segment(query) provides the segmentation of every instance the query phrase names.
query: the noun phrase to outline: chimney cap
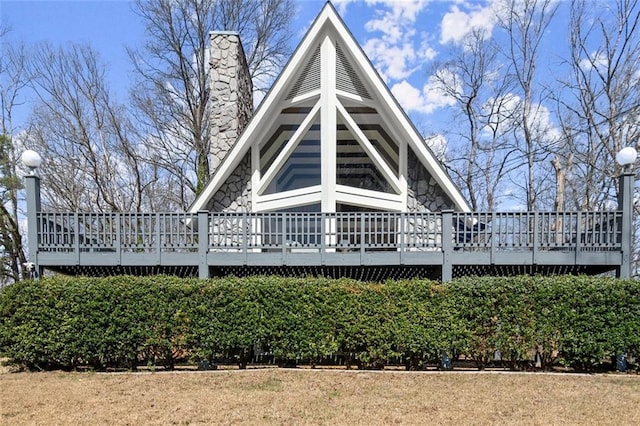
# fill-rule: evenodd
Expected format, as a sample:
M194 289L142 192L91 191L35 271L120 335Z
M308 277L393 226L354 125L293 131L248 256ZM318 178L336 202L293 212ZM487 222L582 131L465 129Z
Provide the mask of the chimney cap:
M239 32L235 31L210 31L209 34L210 36L219 35L232 35L239 36Z

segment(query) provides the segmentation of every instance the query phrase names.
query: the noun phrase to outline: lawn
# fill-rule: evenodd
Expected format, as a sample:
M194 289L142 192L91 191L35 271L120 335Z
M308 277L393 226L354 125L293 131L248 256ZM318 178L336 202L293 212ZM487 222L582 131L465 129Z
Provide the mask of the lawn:
M113 424L124 425L155 424L512 424L640 424L640 375L584 375L453 372L408 373L397 371L369 372L301 369L291 370L268 368L238 371L131 373L0 373L0 424Z

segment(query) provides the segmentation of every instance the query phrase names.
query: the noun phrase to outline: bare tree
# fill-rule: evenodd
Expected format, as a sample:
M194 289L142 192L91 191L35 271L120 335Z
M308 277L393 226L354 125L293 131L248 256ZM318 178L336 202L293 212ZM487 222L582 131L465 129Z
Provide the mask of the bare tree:
M570 56L567 62L570 71L568 78L560 79L564 89L559 98L560 116L563 123L563 135L573 156L571 171L572 176L567 182L571 190L571 200L575 208L592 209L611 207L617 194L617 178L621 170L614 160L617 152L628 144L638 148L640 104L640 7L638 0L618 0L614 3L607 3L607 7L594 7L595 2L576 0L571 3L570 38Z
M176 185L176 201L185 207L202 191L211 171L209 160L211 139L208 126L212 118L209 110L208 63L209 32L213 30L238 31L244 44L250 72L256 86L262 88L278 71L288 53L289 25L295 9L291 0L164 0L150 1L138 0L136 10L145 23L148 38L142 50L129 52L139 77L131 96L138 111L137 121L141 123L152 161L165 171Z
M28 130L28 142L46 158L46 167L42 167L40 172L43 177L43 203L51 207L77 211L138 211L148 208L156 195L151 187L155 182L154 170L139 159L138 151L144 149L133 137L132 125L123 106L112 100L105 81L105 68L95 51L90 46L74 44L64 48L44 44L37 47L29 62L29 70L39 101L34 108Z
M526 194L526 210L532 210L540 207L540 193L549 188L546 179L550 171L540 169L549 164L547 160L553 150L552 141L548 141L548 128L539 126L543 114L542 99L537 78L537 71L541 43L559 4L553 0L508 0L498 14L500 27L506 32L508 43L503 56L509 61L520 99L517 105L518 116L513 140L518 141L517 147L525 158L524 173L526 177L523 183L520 179L514 179L514 184L522 186Z
M454 177L467 196L473 210L493 209L497 202L501 184L512 168L514 150L506 143L513 121L512 112L509 107L511 86L509 71L499 62L497 46L485 31L475 29L470 32L461 43L450 48L450 61L435 64L436 72L432 75L439 89L455 101L454 118L457 123L465 123L461 126L451 126L447 134L452 142L449 151L449 168Z
M16 151L10 137L4 134L0 134L0 263L0 287L9 282L18 281L22 276L22 268L26 260L25 249L23 245L18 216L18 191L22 186L17 170L16 159Z
M26 63L26 56L25 47L23 43L4 41L9 30L3 30L0 26L0 40L2 53L0 56L0 73L2 76L0 83L0 105L1 111L0 133L7 135L12 134L15 129L13 127L13 113L15 108L19 103L19 95L28 84L28 80L25 69Z
M0 63L0 200L0 287L10 282L18 281L22 276L22 268L26 260L25 249L23 245L23 238L19 224L18 212L18 191L22 186L19 176L18 161L19 152L16 148L13 137L14 130L12 122L14 108L18 105L18 97L27 84L24 65L24 49L22 43L10 43L7 38L8 27L0 25L0 42L1 46Z

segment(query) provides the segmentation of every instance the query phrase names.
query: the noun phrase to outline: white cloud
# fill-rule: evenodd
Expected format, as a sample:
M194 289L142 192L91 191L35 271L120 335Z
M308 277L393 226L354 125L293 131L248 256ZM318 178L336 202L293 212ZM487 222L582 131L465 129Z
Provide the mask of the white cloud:
M463 88L461 82L455 73L447 69L441 69L437 71L437 76L435 75L430 76L425 85L423 91L429 103L439 106L451 106L455 104L455 100L447 93L453 92L457 95L463 93Z
M396 16L414 21L419 13L426 7L428 0L364 0L370 6L376 6L381 5L392 9L392 13Z
M397 81L408 77L420 68L421 59L430 59L435 55L435 51L431 50L426 50L419 54L414 48L413 44L409 42L402 43L395 45L391 45L384 40L375 38L367 41L363 48L376 64L376 66L385 80L393 80Z
M483 30L487 35L492 32L497 20L496 9L496 5L499 0L493 0L484 7L471 4L460 4L466 10L462 10L458 5L453 5L448 13L445 14L441 23L441 32L440 43L445 44L450 42L455 43L459 43L470 33L474 30Z
M489 136L493 132L500 134L502 134L509 131L518 118L516 118L516 112L520 107L521 98L513 93L508 93L504 95L496 98L489 98L483 106L483 111L489 118L491 128L486 128L485 130Z
M348 5L355 2L357 0L333 0L332 3L336 8L339 13L344 16L346 14Z
M447 141L444 135L440 134L435 134L425 138L425 142L434 154L439 161L443 162L446 160L447 146Z
M608 59L603 52L593 52L589 57L585 58L580 61L580 67L586 71L594 69L599 70L603 70L607 68L608 64Z
M366 5L377 8L373 18L364 25L367 32L379 34L365 42L363 48L380 73L385 81L398 81L408 77L421 68L425 60L431 60L437 53L425 43L421 33L416 30L416 21L419 14L426 8L427 0L409 1L379 0L366 0ZM422 38L421 43L415 41Z
M495 99L491 99L486 103L485 108L486 113L490 113L495 116L491 121L498 125L497 132L502 133L509 131L521 121L522 98L515 94L509 93L502 97ZM551 111L545 106L541 104L532 104L527 121L529 128L532 133L533 139L536 143L547 146L558 142L561 138L561 132L557 127L553 120Z
M365 24L365 28L370 32L379 31L383 33L387 42L391 44L399 43L408 36L413 36L415 32L413 28L418 14L426 7L427 3L425 0L411 1L375 0L367 0L367 4L371 6L382 6L388 9L376 11L376 17Z
M546 145L555 144L560 140L562 135L560 130L556 126L552 119L552 113L547 107L541 104L535 104L532 109L529 118L530 127L534 129L534 138L536 138L538 142Z
M425 101L420 90L414 87L404 79L403 81L394 85L391 89L391 91L404 110L408 112L413 111L424 112L425 105Z
M408 81L404 80L394 85L391 90L394 95L403 108L408 112L412 111L428 114L432 113L437 109L449 106L455 105L455 100L443 91L441 84L434 76L431 76L423 87L421 91L413 86Z

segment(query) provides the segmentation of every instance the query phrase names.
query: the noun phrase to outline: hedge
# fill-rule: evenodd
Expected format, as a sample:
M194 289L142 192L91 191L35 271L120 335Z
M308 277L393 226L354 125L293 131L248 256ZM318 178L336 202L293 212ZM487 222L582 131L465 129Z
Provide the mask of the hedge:
M446 284L417 280L373 284L344 279L259 277L200 280L164 276L144 277L124 276L104 278L55 277L13 284L0 291L0 356L31 369L123 368L134 369L141 364L172 369L178 360L213 363L232 359L243 369L259 348L282 362L304 360L314 365L328 357L340 353L348 367L381 368L391 359L402 360L408 369L422 369L437 362L442 352L472 359L480 369L491 364L498 350L505 365L514 369L532 365L536 355L544 368L561 365L590 371L617 354L640 354L640 285L637 281L583 276L487 278L464 278Z

